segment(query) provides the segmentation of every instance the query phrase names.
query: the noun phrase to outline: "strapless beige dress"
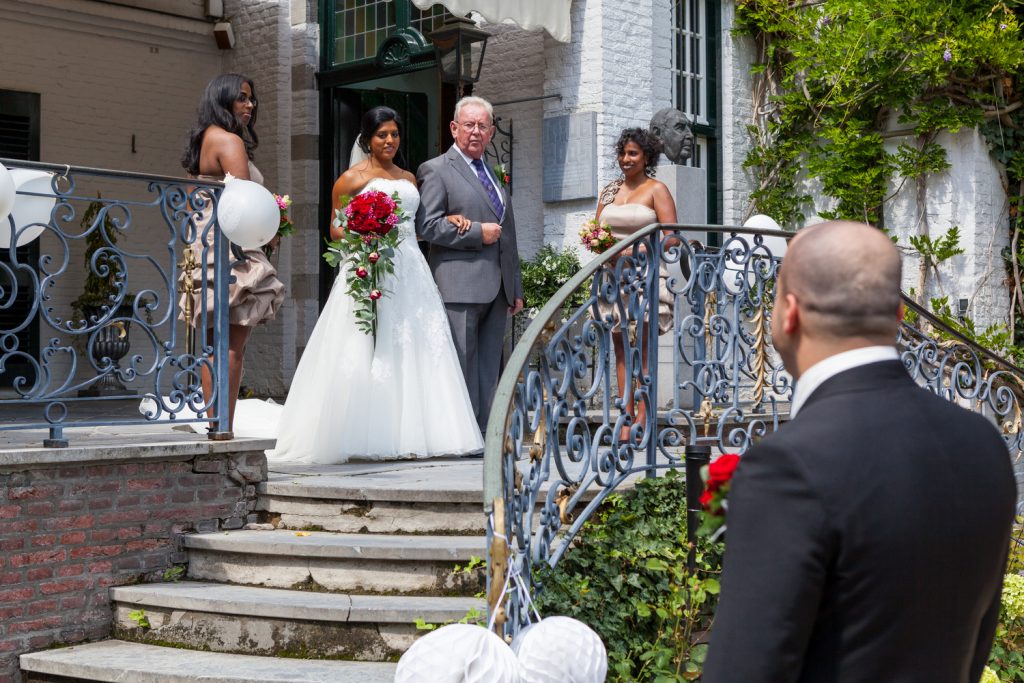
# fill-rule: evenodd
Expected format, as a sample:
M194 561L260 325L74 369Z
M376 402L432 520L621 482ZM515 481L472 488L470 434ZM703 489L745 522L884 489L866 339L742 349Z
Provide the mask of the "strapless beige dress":
M246 259L231 269L236 280L228 288L229 324L252 327L273 320L284 299L284 284L278 279L276 270L261 249L243 249ZM206 297L207 311L206 325L212 328L214 304L213 282L215 273L213 259L213 234L206 235L206 227L212 218L213 204L208 202L206 207L198 217L196 223L199 237L190 245L197 263L203 263L203 238L204 234L212 247L206 251L207 285ZM196 268L192 275L194 286L192 319L189 323L194 327L202 326L202 268ZM263 176L253 163L249 162L250 179L263 185ZM182 294L179 302L180 310L179 319L184 320L186 294ZM201 175L198 179L220 181L224 178ZM183 272L180 279L184 279L187 274Z
M607 223L617 242L630 237L637 231L657 221L656 211L644 205L632 203L618 204L611 203L604 206L601 216L601 222ZM659 270L659 299L658 306L659 334L666 334L672 327L674 297L667 285L668 272L663 263ZM616 305L599 302L599 309L604 317L610 315L615 324L612 331L619 331L619 311Z

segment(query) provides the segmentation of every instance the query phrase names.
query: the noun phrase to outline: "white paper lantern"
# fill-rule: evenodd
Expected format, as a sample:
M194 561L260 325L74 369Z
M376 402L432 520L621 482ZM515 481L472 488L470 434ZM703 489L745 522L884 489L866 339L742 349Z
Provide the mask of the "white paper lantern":
M395 683L519 683L519 665L511 649L496 635L483 627L466 624L452 624L440 628L418 639L403 655L399 661L394 679Z
M7 221L8 216L14 204L16 188L8 170L0 163L0 227L9 231L9 225Z
M542 620L525 633L518 644L518 658L520 666L521 683L604 683L607 671L607 657L606 650L599 636L585 624L570 617L552 616Z
M217 206L217 216L221 230L230 241L246 249L255 249L268 243L276 235L280 222L280 210L272 194L260 184L251 181L234 178L227 178Z
M42 171L18 168L9 171L17 192L12 212L16 231L20 231L17 240L17 246L23 246L38 238L50 221L52 209L56 202L52 187L52 173ZM11 236L9 223L5 220L0 226L0 249L9 247ZM30 192L40 196L27 195L26 192Z
M781 228L776 221L767 215L761 214L756 214L747 219L747 220L742 227L762 229L781 230Z
M782 229L776 221L767 215L761 214L757 214L752 216L744 223L743 227L761 229L780 230ZM764 244L767 249L771 252L772 256L779 257L784 256L788 247L788 242L785 238L773 236L763 236Z

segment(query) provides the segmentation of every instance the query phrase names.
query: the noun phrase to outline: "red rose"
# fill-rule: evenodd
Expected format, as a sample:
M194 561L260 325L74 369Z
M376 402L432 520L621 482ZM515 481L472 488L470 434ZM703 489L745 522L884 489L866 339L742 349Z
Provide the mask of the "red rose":
M377 252L373 252L368 255L368 259L371 264L376 264L380 257L380 254Z
M713 495L713 491L709 489L705 489L700 498L700 503L703 508L708 508L712 500Z
M370 292L369 297L372 301L376 301L382 297L382 292L379 290L374 290Z
M356 275L361 278L366 278L368 274L368 271L364 268L359 266L356 270Z
M716 489L723 484L728 483L731 479L740 460L740 456L733 454L723 454L711 463L708 468L708 479L707 484L709 489Z
M352 231L364 234L373 233L382 235L390 232L397 221L393 216L397 208L395 201L384 192L371 191L355 196L346 207L344 212L347 219L346 227Z

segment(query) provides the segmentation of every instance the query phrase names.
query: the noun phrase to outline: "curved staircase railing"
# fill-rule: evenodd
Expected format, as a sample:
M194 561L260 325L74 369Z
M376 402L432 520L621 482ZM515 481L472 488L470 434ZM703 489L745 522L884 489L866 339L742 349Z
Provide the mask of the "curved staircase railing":
M498 387L487 429L484 465L484 508L489 517L489 607L495 628L512 637L529 621L526 602L533 591L532 567L543 563L555 566L581 527L609 494L636 477L655 476L659 469L688 467L692 479L713 450L740 452L787 420L793 383L770 343L770 323L776 277L789 233L736 227L652 224L588 263L540 310L513 351ZM921 386L988 416L1000 427L1021 474L1024 371L961 335L904 296L908 315L899 333L900 358ZM642 420L635 417L618 391L613 346L620 339L633 403L646 409ZM566 304L579 289L589 293L585 302L572 308ZM672 325L660 336L659 318L671 311Z

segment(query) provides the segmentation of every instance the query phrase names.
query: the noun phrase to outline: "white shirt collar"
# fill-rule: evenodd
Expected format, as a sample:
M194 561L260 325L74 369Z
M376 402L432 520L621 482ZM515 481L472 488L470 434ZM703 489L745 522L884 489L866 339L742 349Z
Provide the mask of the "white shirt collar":
M894 346L871 346L851 350L834 355L820 361L807 370L797 382L794 390L790 413L790 418L795 417L803 405L813 392L827 380L840 373L853 368L873 363L900 359Z

